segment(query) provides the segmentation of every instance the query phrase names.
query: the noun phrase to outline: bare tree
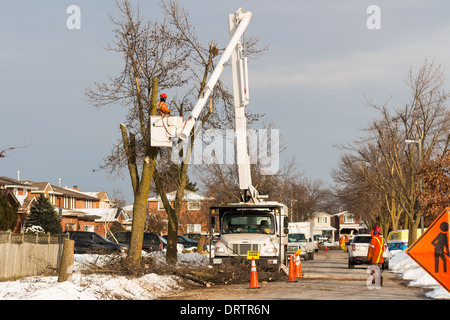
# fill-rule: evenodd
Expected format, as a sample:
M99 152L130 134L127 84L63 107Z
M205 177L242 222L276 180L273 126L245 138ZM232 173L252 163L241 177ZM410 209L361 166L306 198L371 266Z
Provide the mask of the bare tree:
M181 86L188 93L181 99L173 98L170 105L182 116L192 108L193 102L202 92L208 76L213 69L215 58L221 51L212 40L206 48L198 41L195 31L188 19L188 14L175 0L160 3L164 16L163 22L145 22L139 11L139 7L135 10L131 7L130 2L116 3L121 15L119 19L110 17L115 26L114 33L117 40L107 48L124 56L124 67L120 75L109 79L109 83L95 83L95 89L87 88L86 95L96 107L118 103L128 108L127 122L121 125L122 138L114 148L102 167L112 173L125 166L128 167L134 193L133 230L128 256L132 264L138 263L144 228L148 194L152 179L163 203L168 216L168 238L167 261L176 262L176 250L178 222L185 187L188 180L187 175L191 150L195 139L195 131L191 132L186 150L179 150L186 155L178 166L175 182L177 191L173 208L167 199L163 176L167 169L167 162L156 161L160 150L150 145L150 116L156 114L157 91ZM217 106L204 110L199 118L203 126L209 125L218 126L226 122L231 95L219 80L211 97L211 105ZM254 49L253 42L247 46Z
M187 82L188 76L190 50L178 41L180 36L170 29L165 21L161 22L145 22L138 7L135 11L128 0L116 4L120 14L119 18L110 17L114 25L115 42L107 48L124 56L124 65L122 71L118 76L109 77L109 83L95 83L95 89L87 88L86 95L94 106L101 107L111 104L120 104L128 108L127 122L120 125L122 139L114 148L112 153L106 160L104 167L111 171L119 170L123 165L127 166L131 180L134 197L132 233L128 255L128 262L130 266L139 265L147 207L147 201L155 169L158 152L158 148L152 147L150 141L150 115L156 115L156 108L158 87L164 89L181 86Z
M209 127L222 128L230 125L231 121L230 114L232 104L232 95L220 80L218 81L210 98L210 107L204 109L197 120L201 123L199 128L193 128L186 145L179 142L178 147L180 156L182 155L175 181L177 188L173 208L169 203L161 174L165 170L158 170L154 178L155 184L168 216L168 244L167 257L168 261L174 261L176 257L176 250L178 223L180 216L187 179L188 169L191 163L191 156L197 134L201 129ZM179 6L177 1L172 0L167 2L161 2L161 6L169 23L177 32L179 36L178 41L186 45L192 53L191 75L194 86L188 90L189 94L179 101L173 101L180 115L190 110L194 104L190 98L198 99L202 93L207 83L208 77L214 69L215 59L224 49L220 49L214 41L210 42L207 47L203 47L198 40L195 29L189 21L187 12ZM265 49L257 49L257 39L244 43L248 54L255 55L260 54ZM255 115L252 119L258 119L260 115Z
M421 185L418 170L422 162L427 160L436 151L446 147L448 143L447 136L449 124L449 113L444 105L449 96L443 89L444 75L441 67L432 62L425 61L417 73L410 70L407 80L407 84L411 92L411 100L402 107L394 109L393 114L386 104L379 105L368 99L366 103L380 112L380 118L372 121L366 130L367 135L361 139L355 141L347 150L355 155L361 171L366 181L384 196L380 198L384 203L385 210L389 211L392 227L397 228L401 213L403 214L409 229L410 243L415 240L417 228L420 222L421 212L418 200L418 191Z
M424 162L419 173L422 180L423 178L423 187L419 195L422 210L423 210L426 221L429 225L445 208L450 206L450 151L445 151L444 153Z

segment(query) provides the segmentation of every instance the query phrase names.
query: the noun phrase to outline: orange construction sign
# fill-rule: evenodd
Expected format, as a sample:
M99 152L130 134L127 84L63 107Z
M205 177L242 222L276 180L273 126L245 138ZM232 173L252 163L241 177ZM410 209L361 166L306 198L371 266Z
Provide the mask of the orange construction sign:
M407 254L440 284L444 288L450 293L450 262L449 239L450 208L446 208L433 222L427 229L406 251Z

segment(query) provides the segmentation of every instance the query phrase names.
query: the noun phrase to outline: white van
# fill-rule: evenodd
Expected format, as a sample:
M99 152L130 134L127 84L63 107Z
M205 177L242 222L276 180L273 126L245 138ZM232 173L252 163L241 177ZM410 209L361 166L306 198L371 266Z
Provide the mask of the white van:
M314 250L313 229L313 225L309 222L289 222L288 227L289 231L288 236L288 242L287 251L288 257L293 254L299 249L301 249L300 256L307 260L314 260Z

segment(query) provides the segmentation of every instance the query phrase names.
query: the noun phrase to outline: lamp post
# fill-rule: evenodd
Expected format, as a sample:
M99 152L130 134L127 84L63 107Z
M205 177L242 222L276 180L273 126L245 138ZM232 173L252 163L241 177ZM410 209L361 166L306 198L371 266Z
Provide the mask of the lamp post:
M411 144L414 143L418 144L419 152L419 165L421 164L423 160L422 155L422 138L418 139L420 140L405 140L406 145L407 144ZM424 232L424 220L422 212L422 209L420 212L421 225L422 235ZM424 179L420 178L419 183L419 189L421 193L422 191L422 186L423 180Z

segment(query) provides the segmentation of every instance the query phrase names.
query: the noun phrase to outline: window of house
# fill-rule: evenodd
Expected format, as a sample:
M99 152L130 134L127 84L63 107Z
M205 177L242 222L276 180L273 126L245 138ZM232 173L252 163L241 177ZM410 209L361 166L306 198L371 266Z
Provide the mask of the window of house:
M200 201L188 201L188 210L199 210L201 209L201 205Z
M328 222L328 217L326 216L318 216L318 223L321 224L327 224Z
M83 229L83 231L94 232L94 226L92 225L85 225Z
M158 211L164 211L165 209L162 201L159 201L158 204Z
M354 223L355 221L353 215L344 215L344 223Z

